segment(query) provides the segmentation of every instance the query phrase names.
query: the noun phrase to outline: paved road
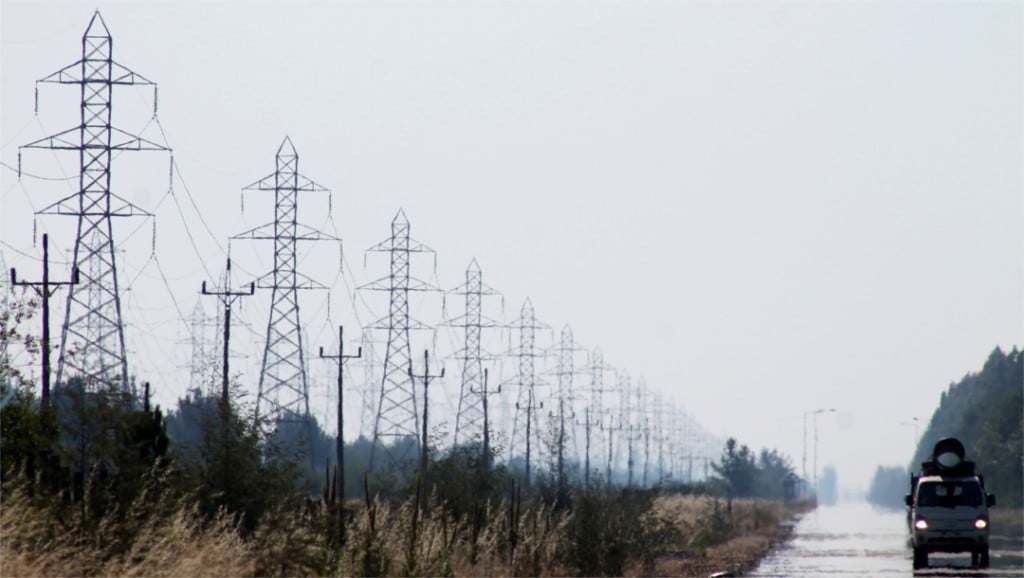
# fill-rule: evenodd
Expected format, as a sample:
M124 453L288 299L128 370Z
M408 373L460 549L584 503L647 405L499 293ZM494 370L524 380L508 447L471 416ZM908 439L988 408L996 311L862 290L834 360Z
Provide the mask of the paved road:
M970 555L932 554L930 562L933 567L917 572L913 572L904 512L877 509L865 503L845 503L831 507L821 507L800 519L795 528L793 539L765 559L751 575L759 577L840 576L1024 576L1024 564L1018 540L996 540L991 551L991 568L986 571L970 569Z

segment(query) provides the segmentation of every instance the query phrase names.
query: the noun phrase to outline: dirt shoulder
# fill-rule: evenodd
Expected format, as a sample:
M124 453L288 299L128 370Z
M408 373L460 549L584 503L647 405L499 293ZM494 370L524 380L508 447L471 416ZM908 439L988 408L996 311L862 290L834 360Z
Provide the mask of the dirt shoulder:
M669 514L682 531L683 539L676 550L667 551L657 557L652 566L631 568L630 575L671 576L709 576L718 572L730 572L738 576L749 572L774 546L783 542L791 536L795 522L799 515L813 508L812 503L797 501L786 503L774 501L733 500L731 506L724 500L700 496L669 496L659 499L656 507Z

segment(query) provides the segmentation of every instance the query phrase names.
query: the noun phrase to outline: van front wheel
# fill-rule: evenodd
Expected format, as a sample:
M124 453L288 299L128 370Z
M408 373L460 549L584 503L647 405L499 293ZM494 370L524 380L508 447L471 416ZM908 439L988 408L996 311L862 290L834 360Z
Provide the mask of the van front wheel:
M914 547L913 550L913 568L915 569L928 568L928 551L922 548Z

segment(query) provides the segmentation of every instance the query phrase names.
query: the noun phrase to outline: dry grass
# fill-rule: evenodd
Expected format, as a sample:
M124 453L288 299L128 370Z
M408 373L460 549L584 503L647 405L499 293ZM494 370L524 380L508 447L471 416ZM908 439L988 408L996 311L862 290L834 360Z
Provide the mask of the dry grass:
M383 501L374 501L371 508L363 508L348 529L348 540L342 549L337 573L347 576L370 575L374 569L385 575L446 576L480 576L547 575L558 566L557 561L565 519L552 523L544 509L535 509L524 513L514 525L508 518L509 503L505 502L491 505L484 515L486 521L474 541L467 520L454 520L438 507L430 508L426 515L414 515L412 501L397 505ZM512 530L519 539L514 550L508 548L508 538Z
M80 534L81 521L65 509L53 508L28 495L24 487L5 488L0 513L0 576L249 576L282 575L561 576L577 574L565 559L569 517L555 517L542 508L528 509L511 518L508 502L491 505L474 540L467 520L454 520L435 504L425 513L414 513L413 502L391 503L382 500L348 505L357 512L349 522L346 544L330 548L322 531L326 510L321 505L300 514L276 511L253 534L243 539L230 516L204 519L185 501L153 496L148 504L144 495L125 518L115 524L113 516L93 524L94 531ZM731 513L725 501L704 497L671 495L658 497L651 509L678 529L679 543L660 548L652 561L632 560L623 568L625 575L695 576L723 570L745 572L785 535L779 523L797 510L774 502L733 500ZM516 537L514 550L509 545L511 535Z
M184 507L173 509L168 517L153 512L143 516L128 537L122 536L125 525L102 519L93 532L80 532L79 519L63 519L32 499L22 487L5 491L0 516L0 573L4 576L240 576L254 574L251 548L242 541L232 523L225 516L203 524L196 512ZM110 551L128 539L124 554L115 555Z
M748 571L775 545L789 537L790 527L781 523L810 508L809 503L799 502L785 504L774 501L739 499L731 501L731 513L727 501L705 496L673 495L659 497L654 507L668 512L675 524L683 530L683 539L677 549L667 551L657 559L653 571L644 574L655 576L706 576L716 572L727 571L742 574Z

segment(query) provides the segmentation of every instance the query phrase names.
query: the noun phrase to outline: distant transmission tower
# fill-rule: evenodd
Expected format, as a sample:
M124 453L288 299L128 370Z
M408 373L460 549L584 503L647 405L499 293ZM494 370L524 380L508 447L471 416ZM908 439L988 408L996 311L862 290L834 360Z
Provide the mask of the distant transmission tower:
M615 460L614 432L622 430L628 432L628 416L625 408L628 403L630 384L630 378L627 371L617 371L617 391L619 392L618 413L613 408L609 407L607 424L605 428L608 434L606 473L606 482L611 488L612 471Z
M482 283L482 273L477 261L473 258L466 271L466 283L447 293L465 296L465 314L449 321L445 325L462 328L465 335L464 348L455 354L463 366L458 411L456 418L454 441L455 445L476 439L482 440L485 434L483 430L483 406L486 393L483 386L483 374L481 342L481 332L483 328L499 327L498 323L484 318L482 314L482 296L487 295L494 295L498 292Z
M535 365L536 358L544 355L536 350L536 330L549 328L537 321L531 300L527 298L522 307L520 315L514 326L519 332L519 347L515 354L518 359L519 368L518 377L518 399L515 408L510 446L510 459L514 458L520 451L525 461L526 484L530 484L532 451L534 439L539 439L536 414L538 409L544 406L537 401L536 389L539 383Z
M650 444L651 424L649 414L648 395L645 377L641 376L636 387L636 396L635 419L637 440L643 439L643 463L641 483L641 487L646 488L648 483L649 468L650 460Z
M575 371L574 355L579 350L575 345L571 327L566 323L561 332L560 342L557 349L558 355L558 361L556 371L558 383L557 400L557 409L553 416L557 420L556 457L557 480L559 489L563 491L566 486L565 463L565 450L570 438L574 438L572 427L575 418L575 414L572 409L572 403L574 399L573 382Z
M365 285L361 289L389 292L389 315L371 324L370 328L389 331L385 357L371 452L370 466L373 470L377 444L390 440L393 444L405 438L411 438L422 444L418 432L419 418L413 381L410 375L411 366L410 330L428 328L423 324L409 319L409 291L437 291L436 287L410 276L410 253L433 252L430 248L410 239L410 224L403 211L399 210L391 224L391 236L368 250L390 253L390 275ZM387 450L392 462L396 464L406 459L405 451L400 456Z
M216 363L216 353L219 349L220 335L217 331L219 325L217 315L210 315L206 313L202 305L202 301L197 299L190 319L191 352L189 389L197 399L214 394L212 390L215 383L214 376L211 370ZM212 331L214 335L213 343L207 338Z
M329 192L327 189L298 173L298 156L290 139L286 137L277 151L275 172L248 186L244 190L274 191L275 200L275 216L274 221L232 237L236 239L274 241L274 269L257 280L257 288L272 289L271 308L268 323L256 405L256 417L268 415L279 421L295 421L309 418L309 393L299 311L298 289L327 289L323 285L296 271L298 241L322 241L339 239L298 222L298 192Z
M88 390L112 389L127 392L129 384L112 224L112 217L153 216L110 191L112 151L170 151L167 147L149 141L111 126L113 86L138 85L154 86L154 113L155 117L155 84L114 61L112 57L112 38L98 10L91 20L82 40L82 59L36 82L79 85L81 93L80 125L26 145L21 148L79 151L79 191L41 210L37 214L74 216L78 221L73 263L80 272L80 285L69 287L57 374L58 384L66 373L83 378Z
M363 367L364 371L362 389L362 407L359 432L361 436L365 435L369 439L373 440L373 430L375 426L377 409L379 408L379 379L376 373L376 359L375 342L370 328L364 328L362 332L362 349L365 353L363 361Z
M585 487L589 489L590 485L591 465L591 455L596 453L597 449L592 442L596 436L592 436L594 428L602 428L602 416L607 413L603 403L603 394L607 392L603 381L604 373L613 368L604 362L603 354L600 348L595 348L591 354L588 366L591 375L590 394L585 413L585 420L581 425L585 427L584 470Z

